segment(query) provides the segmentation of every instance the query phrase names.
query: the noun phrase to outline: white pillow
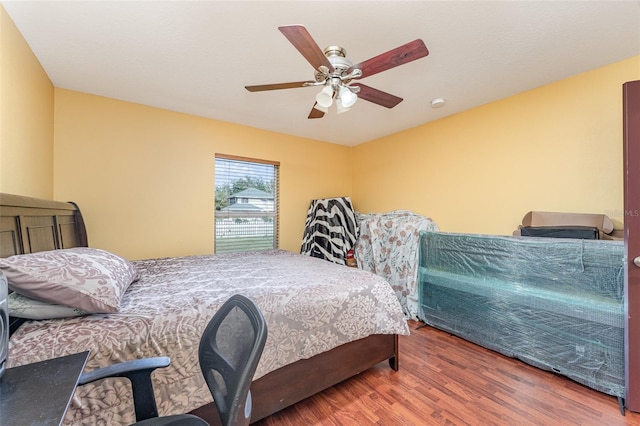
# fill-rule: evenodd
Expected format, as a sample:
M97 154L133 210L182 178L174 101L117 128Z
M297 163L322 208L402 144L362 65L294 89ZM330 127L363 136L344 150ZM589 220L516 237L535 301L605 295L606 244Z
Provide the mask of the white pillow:
M8 298L9 316L14 317L38 320L64 318L87 315L87 313L79 309L56 304L52 304L32 299L12 291Z
M78 247L28 254L16 255L0 260L0 268L6 275L10 289L25 296L42 301L79 309L89 313L109 313L118 312L121 299L129 285L137 278L137 269L131 262L116 255L100 249Z

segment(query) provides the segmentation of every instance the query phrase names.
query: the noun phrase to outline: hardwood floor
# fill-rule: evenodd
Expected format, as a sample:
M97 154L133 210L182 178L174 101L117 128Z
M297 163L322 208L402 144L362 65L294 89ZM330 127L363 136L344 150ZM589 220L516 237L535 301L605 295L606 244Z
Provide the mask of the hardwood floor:
M400 336L400 370L394 373L386 363L381 363L357 376L256 423L260 426L341 425L531 425L640 425L640 414L627 411L625 416L621 415L616 398L593 390L564 377L538 369L430 327L415 330L419 323L410 322L411 336Z

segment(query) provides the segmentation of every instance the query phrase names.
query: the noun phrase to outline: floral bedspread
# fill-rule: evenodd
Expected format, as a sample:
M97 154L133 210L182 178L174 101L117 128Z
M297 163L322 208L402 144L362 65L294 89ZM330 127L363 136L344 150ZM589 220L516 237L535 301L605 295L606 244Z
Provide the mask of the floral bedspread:
M439 231L436 223L431 219L406 210L396 210L391 212L376 214L357 214L361 234L355 244L354 252L359 268L372 272L384 278L389 282L396 294L407 317L411 319L417 319L418 311L418 288L417 279L420 231Z
M22 325L10 339L9 367L89 350L91 353L85 371L127 360L152 356L169 355L172 361L170 368L156 370L153 375L156 397L160 415L188 412L212 400L200 371L197 356L200 335L211 317L230 295L240 292L255 301L264 314L268 328L268 339L254 379L286 365L372 334L408 334L408 328L398 300L386 281L371 273L339 265L323 260L279 250L274 251L146 260L135 262L141 278L130 286L124 297L119 314L97 315L59 320L30 321ZM130 387L124 379L109 379L78 388L65 419L66 424L127 424L134 421Z

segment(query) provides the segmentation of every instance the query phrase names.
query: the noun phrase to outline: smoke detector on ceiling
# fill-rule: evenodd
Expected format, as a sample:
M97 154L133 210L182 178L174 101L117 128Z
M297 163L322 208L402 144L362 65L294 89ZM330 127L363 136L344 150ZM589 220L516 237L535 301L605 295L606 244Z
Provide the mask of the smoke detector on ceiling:
M445 99L443 98L436 98L432 100L431 103L432 108L439 108L444 106L445 104Z

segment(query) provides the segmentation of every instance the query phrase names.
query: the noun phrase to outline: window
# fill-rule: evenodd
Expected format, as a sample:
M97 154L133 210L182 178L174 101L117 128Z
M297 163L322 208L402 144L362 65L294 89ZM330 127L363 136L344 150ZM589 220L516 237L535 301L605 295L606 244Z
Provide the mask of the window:
M279 163L268 161L216 154L215 159L215 253L222 253L272 249L278 247L278 173Z

